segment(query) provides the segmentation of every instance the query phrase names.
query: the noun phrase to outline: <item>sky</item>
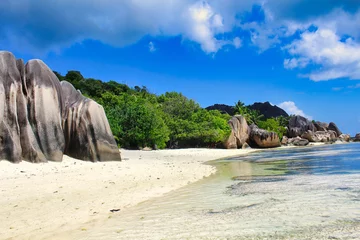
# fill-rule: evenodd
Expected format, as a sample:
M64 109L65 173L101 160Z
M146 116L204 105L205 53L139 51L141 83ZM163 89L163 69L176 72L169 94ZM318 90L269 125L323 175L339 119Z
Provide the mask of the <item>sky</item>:
M26 61L33 58L40 58L52 69L65 75L68 70L79 70L85 76L107 81L112 80L132 86L146 86L152 93L161 94L167 91L177 91L196 101L203 107L218 103L233 105L238 99L248 104L267 101L282 108L290 114L299 114L314 120L336 123L343 132L353 135L360 131L360 0L166 0L51 0L0 0L0 50L12 51L17 58L22 58Z

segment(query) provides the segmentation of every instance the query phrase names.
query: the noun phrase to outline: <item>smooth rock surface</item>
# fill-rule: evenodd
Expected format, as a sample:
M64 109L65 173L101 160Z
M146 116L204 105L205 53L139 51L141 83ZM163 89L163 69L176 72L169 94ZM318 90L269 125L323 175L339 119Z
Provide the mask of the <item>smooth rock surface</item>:
M291 138L297 137L301 135L309 130L315 133L316 129L313 123L309 120L304 117L297 115L298 116L294 116L290 119L288 129L288 137Z
M287 145L288 143L288 137L284 136L283 137L281 141L282 146L283 145Z
M335 131L336 135L336 137L339 137L342 133L339 129L335 123L331 122L330 124L329 122L329 125L327 129L330 130Z
M235 115L230 119L228 123L231 128L231 133L228 139L225 144L226 149L231 149L242 148L243 145L248 141L249 137L249 128L246 120L243 116L239 115Z
M309 130L308 131L302 134L301 137L301 138L306 139L310 142L332 142L336 140L336 133L333 131L319 131L313 132Z
M259 128L255 125L253 123L250 127L249 145L252 147L267 148L277 147L281 146L279 136L274 132L269 132L265 130Z
M294 138L292 138L288 139L288 144L296 146L307 146L309 144L309 140L298 137Z
M68 83L67 87L63 88L55 74L40 60L30 60L25 66L22 60L17 60L11 52L0 51L0 159L5 159L15 163L24 160L32 162L62 161L64 152L75 158L93 161L120 160L120 155L115 141L112 135L109 124L102 107L92 100L85 98Z
M66 145L65 148L64 153L74 158L96 162L97 161L102 161L119 160L120 156L119 150L113 137L103 107L90 99L86 98L69 83L62 80L61 85L63 96L64 106L63 117L63 127Z
M357 133L355 137L354 141L359 142L360 142L360 133Z
M329 124L322 122L317 121L313 123L316 129L316 131L327 131L327 129L329 125Z
M348 134L342 134L339 136L339 140L343 142L350 142L351 138L352 137Z
M50 161L62 161L63 154L65 146L65 141L62 126L62 116L63 106L60 82L53 72L40 60L30 60L25 66L25 86L27 98L28 110L28 118L40 148L46 159Z

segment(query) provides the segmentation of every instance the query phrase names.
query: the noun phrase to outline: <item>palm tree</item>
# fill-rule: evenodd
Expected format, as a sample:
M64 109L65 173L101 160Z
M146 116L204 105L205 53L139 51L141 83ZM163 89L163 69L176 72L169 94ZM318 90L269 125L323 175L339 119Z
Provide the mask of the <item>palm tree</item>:
M236 103L235 104L235 114L239 114L241 115L247 120L248 124L253 124L253 123L257 125L259 121L260 121L265 117L256 110L252 110L247 107L243 102L239 101Z

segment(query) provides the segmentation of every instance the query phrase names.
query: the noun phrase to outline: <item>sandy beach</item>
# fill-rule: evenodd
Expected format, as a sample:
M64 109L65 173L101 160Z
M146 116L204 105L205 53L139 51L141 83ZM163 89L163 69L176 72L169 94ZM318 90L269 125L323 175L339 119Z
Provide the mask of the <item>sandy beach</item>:
M65 156L63 162L59 163L52 162L41 164L33 164L26 162L15 164L5 161L0 161L0 196L0 223L1 239L46 239L59 233L78 227L81 231L82 224L109 218L116 213L144 201L155 198L199 180L214 173L216 169L212 166L203 164L204 162L226 157L245 154L256 151L252 149L242 150L202 149L183 149L179 150L141 151L122 150L122 162L93 163L81 161Z

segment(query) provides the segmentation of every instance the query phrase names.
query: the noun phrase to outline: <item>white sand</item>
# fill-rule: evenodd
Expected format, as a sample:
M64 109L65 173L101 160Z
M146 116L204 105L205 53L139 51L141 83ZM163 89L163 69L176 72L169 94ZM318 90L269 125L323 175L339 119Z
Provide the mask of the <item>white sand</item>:
M124 209L142 202L162 195L208 176L215 172L215 168L211 166L202 164L207 161L237 155L246 154L256 150L188 149L181 150L141 151L122 150L123 162L91 163L77 160L64 156L64 161L60 163L32 164L25 162L14 164L4 161L0 161L0 227L1 239L45 239L83 224L109 218L111 209Z

